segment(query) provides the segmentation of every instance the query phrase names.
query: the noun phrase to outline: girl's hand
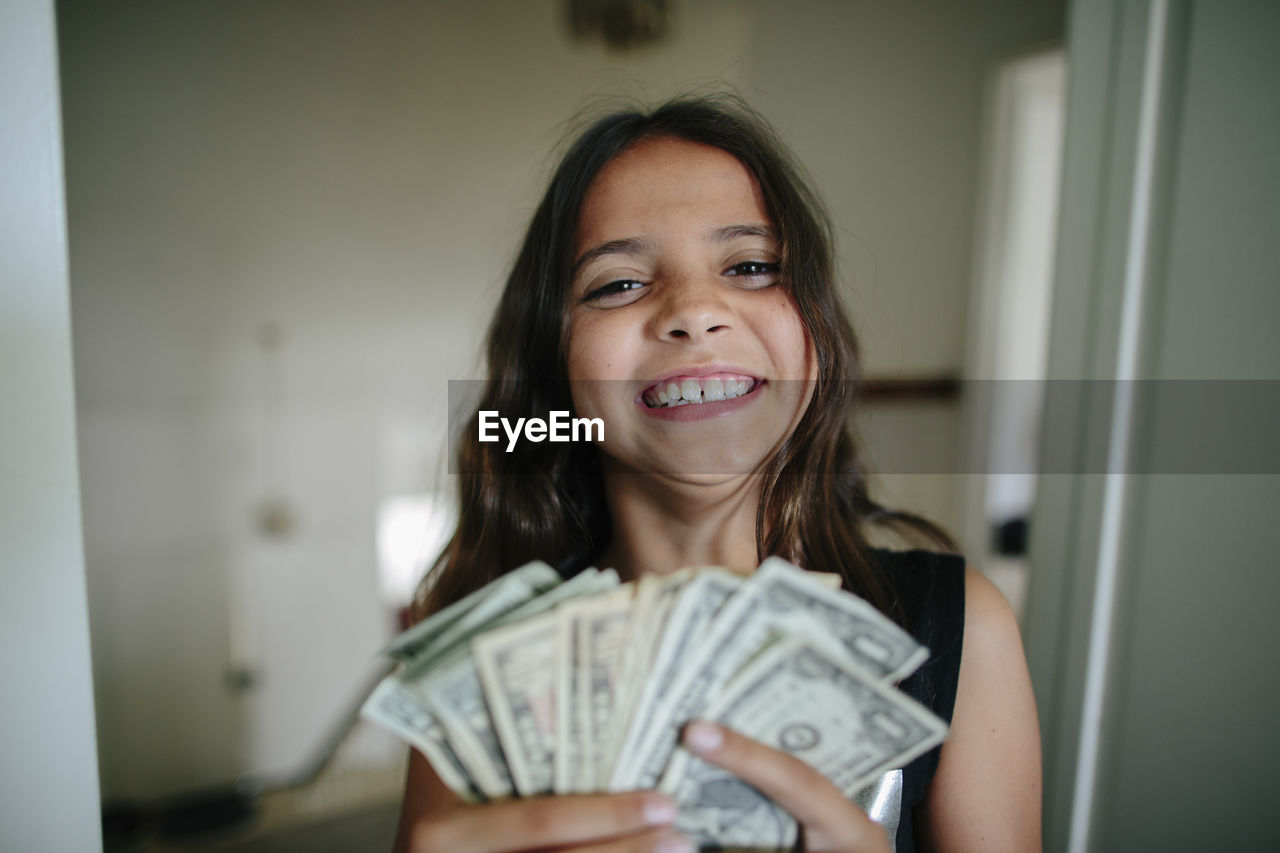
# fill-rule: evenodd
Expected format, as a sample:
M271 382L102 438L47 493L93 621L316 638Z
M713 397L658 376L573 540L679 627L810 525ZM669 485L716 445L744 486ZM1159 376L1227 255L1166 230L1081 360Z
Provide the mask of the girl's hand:
M842 793L833 783L812 767L799 759L755 741L724 727L703 721L695 721L684 727L683 744L701 758L731 772L763 793L791 814L800 825L801 849L815 853L885 853L891 850L885 831Z
M408 844L396 847L416 853L509 853L531 850L576 851L580 853L694 853L692 843L669 828L676 816L676 807L669 798L650 792L555 796L511 800L480 805L457 805L417 821L409 833Z

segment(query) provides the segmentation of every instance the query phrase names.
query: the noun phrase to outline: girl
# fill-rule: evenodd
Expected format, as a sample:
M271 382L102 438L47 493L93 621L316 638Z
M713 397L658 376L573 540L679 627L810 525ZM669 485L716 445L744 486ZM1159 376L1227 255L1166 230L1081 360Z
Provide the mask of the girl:
M621 112L602 118L581 134L562 161L534 216L489 331L489 379L480 408L509 417L543 417L558 409L605 422L605 438L597 443L522 443L510 454L502 444L477 442L474 420L459 446L461 499L459 526L419 596L420 613L439 608L533 558L552 562L566 577L588 565L616 568L624 579L691 565L716 565L748 571L774 553L806 568L841 572L845 586L875 604L932 649L933 658L900 686L952 725L946 744L881 780L878 824L806 763L720 727L695 720L683 732L685 746L755 786L796 817L802 849L814 851L1039 850L1040 734L1016 621L1002 595L959 557L928 551L890 552L869 547L864 530L876 523L955 551L946 533L921 518L883 508L870 499L848 424L858 372L856 343L834 287L830 231L817 203L768 129L739 102L707 98L673 101L651 112ZM418 752L412 753L396 847L397 851L674 851L692 849L672 828L675 805L655 792L540 797L479 805L460 804Z

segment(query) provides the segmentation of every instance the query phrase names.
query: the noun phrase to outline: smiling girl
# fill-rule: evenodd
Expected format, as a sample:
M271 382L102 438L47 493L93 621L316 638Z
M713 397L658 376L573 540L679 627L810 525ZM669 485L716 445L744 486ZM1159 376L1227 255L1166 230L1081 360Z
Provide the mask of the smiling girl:
M879 780L875 821L804 762L709 723L693 722L684 728L684 745L759 789L797 818L802 848L810 851L1034 850L1040 847L1040 758L1034 703L1016 622L1000 593L956 555L924 550L892 552L870 547L868 525L888 526L924 545L955 551L947 534L923 519L882 507L871 499L848 423L859 373L856 343L835 289L830 232L817 203L768 129L741 104L724 98L675 100L651 112L621 112L599 119L573 142L537 209L489 330L489 380L479 409L537 418L560 409L605 422L604 440L593 444L522 444L515 453L477 441L474 421L459 446L460 522L418 602L421 614L438 609L532 559L546 560L567 577L589 565L616 568L624 579L700 564L749 571L773 554L807 568L841 574L846 588L869 600L933 651L933 657L900 687L952 725L946 744ZM673 829L674 803L653 792L539 797L480 805L462 805L415 750L411 757L397 851L674 851L692 849Z

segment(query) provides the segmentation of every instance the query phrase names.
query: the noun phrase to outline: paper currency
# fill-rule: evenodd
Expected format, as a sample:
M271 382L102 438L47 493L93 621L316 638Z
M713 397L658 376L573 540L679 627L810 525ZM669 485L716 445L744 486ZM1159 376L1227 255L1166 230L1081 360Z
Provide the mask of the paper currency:
M586 667L582 659L584 652L580 637L583 631L582 611L569 602L557 609L557 660L555 665L556 683L556 724L555 739L557 747L553 757L553 790L557 793L571 793L589 791L586 771L583 765L583 755L587 748L585 741L586 722L582 697L585 691Z
M669 614L680 593L693 575L693 569L683 569L668 575L646 575L639 580L635 596L634 612L628 626L624 646L615 712L609 727L602 764L605 769L599 780L603 786L609 781L628 732L637 705L648 680L657 644L660 640Z
M610 780L610 790L621 791L635 787L636 764L645 760L661 748L651 745L656 739L670 735L674 746L674 732L666 728L658 730L653 726L656 719L670 724L669 717L658 717L659 712L673 684L678 683L685 664L703 638L706 628L732 594L746 582L740 576L718 569L706 569L697 573L681 590L666 621L645 685L634 711L628 732Z
M480 801L484 796L448 740L438 720L423 704L393 681L385 680L377 686L362 710L365 717L389 729L419 749L428 759L444 783L458 796L469 801Z
M521 567L439 611L399 635L384 649L383 654L402 661L416 659L422 663L429 652L439 652L468 632L493 620L503 613L543 593L560 583L560 576L548 564L534 561Z
M494 727L501 742L516 790L524 796L550 792L553 787L556 744L557 666L557 614L549 613L484 635L472 642L472 653Z
M557 718L556 738L559 746L555 756L555 791L564 793L596 790L599 785L596 780L605 767L610 724L613 719L624 643L633 612L631 588L627 587L607 595L568 603L558 608L559 656L556 663L560 700L556 706Z
M912 759L941 742L947 727L924 709L897 693L848 657L833 655L828 647L804 638L789 638L776 644L749 665L707 712L706 716L762 743L801 758L835 783L850 798L889 768ZM794 830L761 793L737 778L678 749L659 788L673 796L682 807L679 828L697 843L733 846L774 846L785 849L794 838Z
M427 649L423 654L429 658L425 664L414 658L406 663L405 670L388 677L436 717L454 746L456 753L485 798L509 797L514 791L514 786L501 744L493 727L470 650L460 642L486 630L493 630L541 614L574 597L597 593L616 587L618 579L614 571L600 572L590 569L513 608L504 608L498 617L485 625L470 627L452 647L453 651L446 656Z
M831 590L807 573L777 558L768 558L715 618L704 641L695 648L664 695L653 707L642 707L646 723L624 752L613 780L613 790L651 788L657 784L675 748L680 725L702 713L711 695L723 686L747 662L777 637L799 633L812 634L818 642L838 643L876 675L890 680L914 670L928 654L912 637L858 597Z
M913 638L866 602L840 589L840 575L806 572L772 557L747 577L716 568L689 569L620 586L616 572L587 570L563 582L544 564L530 564L464 598L393 641L387 652L403 664L374 690L361 712L421 750L445 784L466 800L656 787L673 795L682 808L677 825L702 846L787 849L795 839L795 820L754 788L677 748L679 731L692 718L705 716L809 762L855 801L870 809L884 797L868 798L868 782L899 779L893 772L942 740L947 726L891 685L921 664L928 654Z

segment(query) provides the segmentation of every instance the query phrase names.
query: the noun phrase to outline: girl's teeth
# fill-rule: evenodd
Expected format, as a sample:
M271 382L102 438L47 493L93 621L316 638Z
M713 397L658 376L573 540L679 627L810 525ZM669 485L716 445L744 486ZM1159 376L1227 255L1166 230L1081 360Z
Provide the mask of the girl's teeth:
M656 387L650 393L646 401L654 408L675 407L692 403L717 402L742 396L751 391L754 386L754 381L749 379L711 378L701 382L691 379L686 379L680 383L670 382L664 387Z

